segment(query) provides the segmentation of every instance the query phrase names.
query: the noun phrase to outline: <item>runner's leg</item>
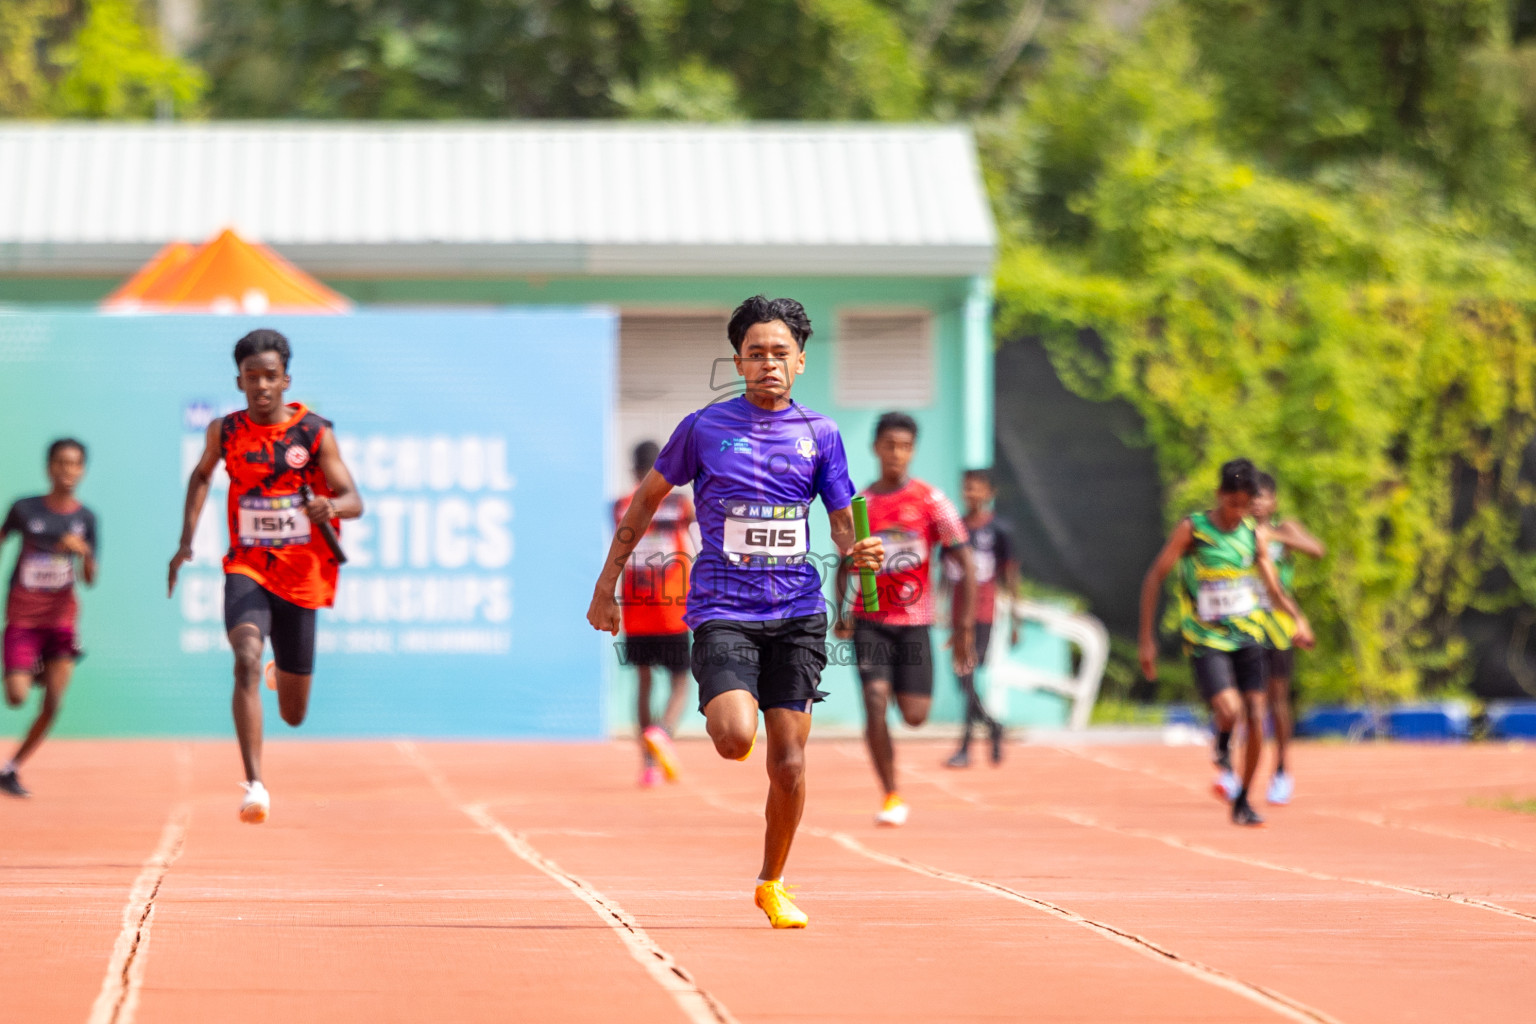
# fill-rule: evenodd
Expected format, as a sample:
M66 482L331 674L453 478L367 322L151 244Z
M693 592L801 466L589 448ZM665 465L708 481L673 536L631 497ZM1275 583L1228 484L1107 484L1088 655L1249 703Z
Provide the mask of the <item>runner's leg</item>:
M22 706L34 682L34 677L31 672L17 671L5 674L5 696L7 705L13 708Z
M62 702L63 694L69 683L74 666L74 658L54 658L45 663L42 675L44 694L37 717L11 760L12 765L19 768L37 748L54 722Z
M1246 724L1247 735L1245 739L1243 769L1241 780L1242 791L1245 795L1250 789L1261 759L1267 710L1267 702L1265 692L1261 689L1255 691L1245 692L1242 699L1246 715Z
M764 711L767 746L767 771L770 783L765 812L766 824L763 861L759 879L765 881L781 879L803 810L805 799L804 771L805 767L805 748L811 728L812 714L775 706Z
M229 641L234 654L234 687L232 701L232 711L247 782L260 782L261 776L263 713L261 699L263 638L259 627L249 622L242 622L229 631Z
M721 757L736 760L742 759L751 751L756 735L758 712L757 700L750 691L737 689L723 692L711 699L704 709L707 732Z
M670 686L670 694L663 714L661 726L670 736L675 734L686 704L689 694L688 677L683 669L673 668L668 671Z
M1293 723L1290 699L1291 682L1288 674L1284 675L1277 674L1269 680L1269 707L1274 726L1274 735L1277 754L1276 774L1284 774L1287 769L1287 753L1293 730Z
M874 678L863 685L863 698L865 714L865 737L870 756L884 793L888 796L897 792L894 764L894 752L887 717L892 687L888 679Z

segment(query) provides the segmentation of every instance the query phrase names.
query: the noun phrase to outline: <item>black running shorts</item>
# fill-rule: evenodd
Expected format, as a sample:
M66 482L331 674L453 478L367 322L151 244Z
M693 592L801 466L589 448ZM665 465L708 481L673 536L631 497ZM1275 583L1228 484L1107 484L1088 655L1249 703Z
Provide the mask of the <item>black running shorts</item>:
M686 632L676 634L654 635L626 635L620 653L623 664L631 666L658 666L674 673L687 671L690 664L690 635Z
M1268 682L1266 648L1256 645L1248 645L1233 651L1222 651L1205 647L1196 647L1191 658L1197 687L1203 699L1208 703L1221 691L1235 687L1243 694L1262 693Z
M227 573L224 578L224 610L226 630L231 632L241 624L255 625L264 640L270 636L276 667L283 672L296 675L309 675L313 672L316 631L316 611L296 605L268 591L250 577L237 573Z
M893 693L920 696L931 696L935 685L930 626L888 625L855 617L853 641L859 674L864 686L878 680L889 680Z
M711 620L694 629L691 657L692 669L699 688L699 707L702 712L716 696L735 689L749 691L762 709L797 702L821 702L827 695L817 687L828 660L826 647L827 617L822 614L777 620L755 621Z

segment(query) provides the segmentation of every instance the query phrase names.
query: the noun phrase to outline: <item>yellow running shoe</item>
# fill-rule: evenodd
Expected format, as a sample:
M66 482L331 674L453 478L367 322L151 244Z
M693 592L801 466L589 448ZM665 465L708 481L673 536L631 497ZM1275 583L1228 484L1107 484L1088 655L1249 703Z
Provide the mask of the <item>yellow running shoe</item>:
M680 776L680 767L675 748L668 734L660 726L651 725L643 731L642 738L646 748L669 782L675 782Z
M750 758L755 748L756 735L755 732L752 741L747 752L735 760L743 762Z
M786 891L782 879L760 883L755 890L755 905L765 912L773 928L778 929L805 928L808 923L808 916L796 906Z

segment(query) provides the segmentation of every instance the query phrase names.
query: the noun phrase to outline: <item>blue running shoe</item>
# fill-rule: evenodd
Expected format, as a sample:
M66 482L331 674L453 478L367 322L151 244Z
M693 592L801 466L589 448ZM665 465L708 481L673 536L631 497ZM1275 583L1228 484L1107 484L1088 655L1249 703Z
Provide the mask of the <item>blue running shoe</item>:
M1226 803L1231 803L1236 797L1241 788L1240 780L1231 769L1223 769L1212 783L1212 794L1218 799Z
M1286 805L1292 800L1294 786L1293 781L1288 773L1278 772L1273 777L1267 790L1267 802L1272 805Z

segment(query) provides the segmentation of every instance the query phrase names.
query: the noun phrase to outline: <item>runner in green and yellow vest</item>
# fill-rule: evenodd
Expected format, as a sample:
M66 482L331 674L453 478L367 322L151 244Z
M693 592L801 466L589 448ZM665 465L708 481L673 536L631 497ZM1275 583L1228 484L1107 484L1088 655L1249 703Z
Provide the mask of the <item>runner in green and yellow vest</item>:
M1294 671L1294 640L1297 622L1285 611L1276 607L1266 596L1260 603L1266 614L1266 627L1269 641L1267 655L1268 693L1277 753L1276 768L1268 789L1267 799L1269 804L1282 805L1290 802L1295 787L1287 767L1288 748L1293 731L1291 707L1291 683ZM1258 491L1253 504L1253 516L1257 522L1268 526L1270 534L1268 548L1282 589L1294 599L1295 563L1291 553L1299 552L1315 559L1323 557L1326 547L1294 519L1283 519L1277 515L1277 484L1274 476L1261 472L1258 477Z
M1201 694L1210 706L1218 733L1229 735L1241 715L1248 725L1242 778L1229 794L1230 779L1217 781L1217 795L1230 800L1234 824L1263 825L1263 820L1253 809L1247 796L1260 760L1266 712L1266 615L1260 607L1260 595L1267 593L1275 606L1292 616L1296 623L1295 644L1310 648L1313 639L1308 621L1290 596L1281 588L1268 548L1269 528L1249 518L1258 487L1258 472L1251 461L1240 457L1221 466L1215 508L1181 520L1147 573L1141 590L1139 660L1147 680L1157 679L1157 646L1155 631L1158 603L1165 580L1175 569L1182 632Z

